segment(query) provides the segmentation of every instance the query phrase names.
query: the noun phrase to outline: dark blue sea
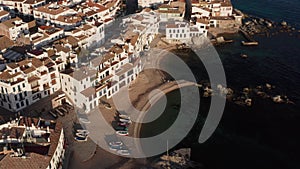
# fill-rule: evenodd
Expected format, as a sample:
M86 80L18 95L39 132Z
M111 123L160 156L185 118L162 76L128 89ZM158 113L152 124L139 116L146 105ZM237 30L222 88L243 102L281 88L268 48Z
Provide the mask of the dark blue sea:
M192 147L192 160L196 161L204 165L204 168L215 169L300 169L300 163L300 91L299 87L300 81L300 33L297 32L292 34L286 33L280 33L270 37L260 36L254 38L259 41L259 45L254 47L247 47L241 46L240 42L245 39L240 35L231 35L226 37L234 40L233 44L228 44L216 47L222 61L225 70L227 81L227 86L232 88L236 91L240 91L245 87L254 88L259 85L264 85L268 82L276 87L272 90L272 94L286 95L296 104L275 104L271 99L255 98L251 107L238 105L230 101L227 102L222 120L217 129L211 138L203 144L199 144L197 140L205 119L205 114L208 110L210 105L210 100L202 98L197 123L186 138L178 147ZM298 29L300 29L300 0L232 0L235 7L246 13L280 22L284 20ZM180 102L178 90L168 94L168 106L162 118L149 124L143 125L141 135L145 137L157 134L153 129L153 126L161 125L163 129L168 127L165 122L168 121L168 116L174 115L174 111L171 106ZM186 61L192 69L199 81L205 80L205 72L201 64L195 64L192 53L189 57L182 56L182 59ZM247 54L248 58L243 60L240 56L241 53ZM167 59L161 64L168 64Z

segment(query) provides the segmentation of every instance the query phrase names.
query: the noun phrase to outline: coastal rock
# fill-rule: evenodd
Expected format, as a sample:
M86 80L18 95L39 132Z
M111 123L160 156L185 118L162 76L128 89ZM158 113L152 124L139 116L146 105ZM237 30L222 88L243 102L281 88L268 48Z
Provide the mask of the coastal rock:
M266 82L266 87L267 89L271 89L272 87L272 85L267 83Z
M284 102L280 95L276 95L278 96L273 97L273 101L276 103L283 103Z
M286 21L282 21L281 24L283 26L287 26L287 22Z

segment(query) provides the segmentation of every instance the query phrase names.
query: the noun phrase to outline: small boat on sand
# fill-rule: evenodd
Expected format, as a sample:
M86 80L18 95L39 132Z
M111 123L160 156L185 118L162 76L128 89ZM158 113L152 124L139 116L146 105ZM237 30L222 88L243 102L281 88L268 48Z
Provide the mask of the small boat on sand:
M123 119L127 119L130 120L130 117L127 115L120 114L119 117Z
M83 133L76 133L75 135L78 137L86 138L88 135Z
M88 130L81 129L77 129L76 132L79 133L87 134L88 136L89 132Z
M129 135L128 131L116 131L116 134L119 135L124 136L128 136Z
M129 124L130 123L120 122L119 121L118 126L128 126Z
M243 58L248 58L248 55L244 54L239 55Z
M123 144L123 142L119 141L113 141L108 144L111 146L122 146Z
M75 140L79 142L82 142L87 141L87 137L74 137Z
M119 121L125 123L131 123L131 120L129 119L124 119L120 118Z
M129 156L130 154L129 150L119 150L116 152L120 155L125 156Z

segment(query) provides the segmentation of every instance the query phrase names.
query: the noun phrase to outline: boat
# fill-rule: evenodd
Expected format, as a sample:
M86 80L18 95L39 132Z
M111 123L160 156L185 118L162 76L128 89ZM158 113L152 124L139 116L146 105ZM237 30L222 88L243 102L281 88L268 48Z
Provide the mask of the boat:
M79 142L82 142L87 141L87 137L83 138L84 137L74 137L75 140Z
M129 124L130 123L120 122L119 121L118 126L128 126Z
M89 134L89 131L87 130L81 129L77 129L76 132L79 133L85 134Z
M109 145L109 149L115 151L122 149L122 147L117 145Z
M118 126L114 128L118 131L123 131L121 130L125 131L128 131L128 128L125 126Z
M122 146L123 144L123 142L119 141L113 141L108 144L111 146Z
M239 55L243 58L247 58L249 57L245 54L244 54Z
M120 114L119 117L123 119L126 119L130 120L130 117L128 115L124 115Z
M128 134L128 131L116 131L116 134L119 135L124 136L128 136L129 132Z
M75 135L78 137L86 138L88 135L83 133L76 133Z
M79 118L79 121L83 123L90 123L90 121L88 119L84 118Z
M242 41L242 43L241 41L242 45L247 46L257 46L258 44L258 42L256 41L252 41L248 42Z
M51 111L48 112L55 118L58 118L57 114L56 114Z
M122 149L124 150L119 150L118 149L117 154L125 156L129 156L130 154L129 150L126 150Z
M120 118L119 121L125 123L123 122L127 123L131 123L131 120L129 119L124 119Z

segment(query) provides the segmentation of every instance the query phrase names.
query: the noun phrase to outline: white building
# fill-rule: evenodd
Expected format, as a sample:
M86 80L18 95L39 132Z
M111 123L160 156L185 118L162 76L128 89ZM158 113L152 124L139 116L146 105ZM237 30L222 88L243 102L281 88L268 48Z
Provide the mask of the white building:
M64 30L60 28L58 28L51 26L41 26L38 28L38 32L35 33L30 35L30 40L34 48L38 48L46 45L52 42L61 38L64 37Z
M143 8L148 7L152 7L153 5L157 5L165 3L164 2L164 0L138 0L138 5Z
M108 49L108 51L102 55L90 61L89 65L84 66L76 69L67 70L61 73L61 79L62 89L75 105L82 109L82 111L87 112L95 108L99 105L99 101L101 97L111 98L115 94L123 87L129 85L131 81L135 80L142 69L142 63L139 54L154 38L154 37L158 32L159 19L158 15L152 12L143 12L140 14L136 14L129 18L123 20L123 26L127 26L125 32L122 36L123 42L115 45Z
M80 25L82 20L80 16L74 10L64 6L55 4L56 3L51 3L53 4L49 4L35 8L34 7L33 14L33 15L36 20L38 24L44 25L48 24L49 25L53 24L58 27L61 27L66 29L70 29Z
M206 37L207 35L207 27L202 27L202 25L195 25L191 26L189 23L183 22L176 22L173 24L167 24L166 27L166 40L170 42L173 42L178 43L176 42L183 43L187 43L191 41L193 37L198 37L202 36Z
M22 9L20 12L25 15L28 15L33 16L33 9L37 8L46 4L46 0L25 0L22 5L21 8L22 6L21 10Z
M0 75L0 105L5 108L13 112L16 112L30 105L43 98L52 94L60 89L59 74L58 67L63 67L62 62L54 61L46 57L47 58L40 59L34 58L26 59L22 61L14 63L10 63L6 64L5 68L1 70Z
M4 35L11 39L11 40L15 40L22 34L29 34L29 32L28 23L24 22L19 18L17 17L12 19L4 21L5 22L0 23L0 35Z
M182 10L178 7L173 7L169 5L164 4L159 7L158 12L160 15L160 17L161 21L165 22L171 20L177 20L182 21L184 16L184 10Z

